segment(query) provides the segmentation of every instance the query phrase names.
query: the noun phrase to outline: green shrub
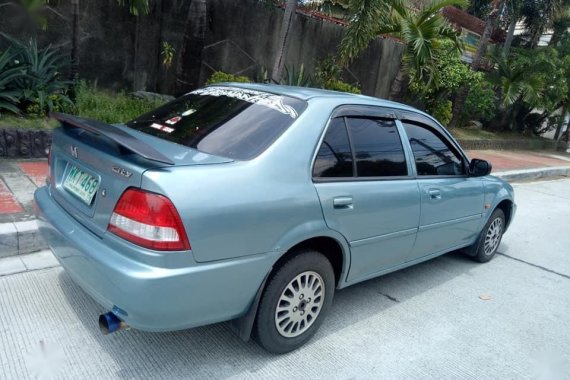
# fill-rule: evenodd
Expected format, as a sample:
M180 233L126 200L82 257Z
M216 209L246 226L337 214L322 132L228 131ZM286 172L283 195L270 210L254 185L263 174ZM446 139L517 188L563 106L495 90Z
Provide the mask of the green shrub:
M344 92L356 94L361 94L361 90L359 86L351 85L347 83L340 80L332 79L324 83L322 87L325 89Z
M495 96L495 92L491 83L483 79L482 80L473 82L470 86L470 90L461 113L461 125L471 120L478 120L484 122L491 120L495 115L496 111Z
M123 92L113 93L99 89L94 85L89 85L86 81L82 81L77 85L76 92L76 109L75 113L80 116L101 121L107 123L123 123L131 120L163 104L163 101L153 100L146 100L134 98Z
M321 60L317 61L315 72L315 81L318 86L325 89L358 94L362 93L358 85L351 85L341 80L342 74L342 67L336 63L334 57L330 56Z
M443 125L446 127L451 120L452 116L452 102L449 100L441 100L434 103L427 107L427 111Z
M224 82L252 83L250 79L244 76L239 76L219 71L215 72L214 72L206 82L207 85Z
M333 80L341 80L343 68L338 64L337 64L334 56L330 56L316 61L315 74L315 80L319 85L323 85L327 82Z
M429 111L436 109L444 115L443 110L447 101L451 95L463 86L471 86L476 82L481 80L481 73L474 72L469 66L462 62L460 57L452 42L447 40L441 41L436 41L433 60L435 64L432 68L434 71L432 77L428 79L429 76L419 75L422 73L414 70L410 72L409 92L408 97L421 107L425 107Z

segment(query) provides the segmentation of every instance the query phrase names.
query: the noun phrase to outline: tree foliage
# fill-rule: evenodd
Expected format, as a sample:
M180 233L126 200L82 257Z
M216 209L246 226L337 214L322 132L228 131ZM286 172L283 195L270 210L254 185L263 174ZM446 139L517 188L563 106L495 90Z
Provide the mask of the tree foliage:
M469 121L474 120L485 123L491 120L495 116L496 112L495 91L493 86L486 78L481 75L481 79L470 84L470 91L462 110L461 119L461 125L462 125Z
M470 68L461 61L459 52L455 49L453 43L448 40L442 40L434 42L434 53L433 57L434 65L434 76L429 80L425 77L420 76L413 72L410 76L410 84L409 89L411 94L415 100L420 102L427 111L433 114L443 123L447 124L451 118L451 105L450 96L462 86L469 84L472 85L481 81L482 75L469 69Z
M426 75L431 78L434 74L432 62L434 57L436 40L447 39L453 42L456 48L460 50L462 45L456 30L450 26L440 12L445 6L464 6L468 3L464 0L434 0L427 3L418 10L411 8L404 0L355 0L352 5L353 17L340 46L341 63L348 63L364 50L374 38L380 35L385 34L401 39L406 46L404 61L408 73L413 71L420 77Z

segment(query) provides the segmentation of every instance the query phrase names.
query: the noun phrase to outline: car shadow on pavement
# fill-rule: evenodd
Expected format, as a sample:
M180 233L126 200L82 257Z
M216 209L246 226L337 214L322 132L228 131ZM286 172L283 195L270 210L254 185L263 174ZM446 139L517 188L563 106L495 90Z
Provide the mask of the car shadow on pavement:
M308 349L313 355L322 355L340 361L350 360L330 348L335 335L346 328L351 328L360 323L367 323L368 318L376 318L392 308L410 301L428 291L467 273L480 265L458 253L451 253L436 259L337 291L330 313L318 332L305 347L285 355L275 356L266 352L253 341L243 342L231 329L228 322L175 332L159 333L144 332L133 329L104 336L99 330L97 320L99 313L107 312L78 287L64 271L58 275L59 285L69 305L69 309L74 311L84 330L89 333L89 339L84 342L85 346L95 342L101 347L89 351L103 351L107 360L112 360L115 376L122 378L188 378L223 378L235 376L252 376L267 365L296 361L301 364L313 360L306 354ZM477 281L468 275L466 281Z

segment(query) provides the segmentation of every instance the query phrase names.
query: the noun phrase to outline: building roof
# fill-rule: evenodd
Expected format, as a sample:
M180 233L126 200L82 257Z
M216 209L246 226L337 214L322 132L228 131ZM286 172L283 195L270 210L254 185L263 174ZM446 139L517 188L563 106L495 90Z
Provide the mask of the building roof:
M473 32L481 36L483 33L485 28L486 22L458 8L451 6L444 8L442 12L445 18L451 23L462 28ZM504 42L506 35L505 31L497 27L493 32L491 36L491 42L496 43Z

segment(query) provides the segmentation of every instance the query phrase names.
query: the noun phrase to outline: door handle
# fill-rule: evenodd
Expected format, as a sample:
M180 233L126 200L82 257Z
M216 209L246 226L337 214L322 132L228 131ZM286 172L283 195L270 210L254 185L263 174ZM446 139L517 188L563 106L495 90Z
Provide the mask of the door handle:
M430 199L433 199L438 200L442 198L442 195L440 190L438 189L429 189L427 192L430 197Z
M333 207L337 209L345 209L350 208L350 210L353 206L353 198L348 196L343 196L345 197L337 197L333 198Z

